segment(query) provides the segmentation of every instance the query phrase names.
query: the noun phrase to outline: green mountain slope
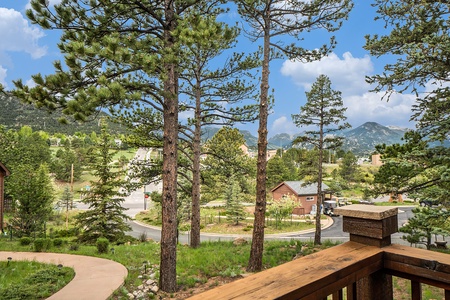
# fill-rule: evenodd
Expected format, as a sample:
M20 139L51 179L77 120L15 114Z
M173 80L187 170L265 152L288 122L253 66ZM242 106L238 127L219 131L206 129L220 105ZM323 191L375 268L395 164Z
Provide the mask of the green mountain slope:
M19 129L25 125L30 126L35 131L43 130L52 134L57 133L62 133L70 135L74 134L76 132L80 132L88 134L92 132L100 132L99 123L100 116L108 116L104 113L100 113L98 117L88 122L82 123L77 122L67 117L69 124L62 124L57 120L63 116L62 112L56 111L51 113L36 108L32 105L21 103L16 97L4 94L0 94L0 125L4 126L8 129ZM123 133L124 131L118 124L110 124L111 131L118 133Z

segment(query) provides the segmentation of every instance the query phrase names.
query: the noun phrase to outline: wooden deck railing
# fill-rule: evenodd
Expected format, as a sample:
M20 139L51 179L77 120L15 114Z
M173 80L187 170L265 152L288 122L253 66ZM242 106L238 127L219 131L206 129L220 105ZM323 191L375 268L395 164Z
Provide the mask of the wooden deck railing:
M327 299L328 295L333 299L355 299L368 300L393 299L392 275L408 279L411 283L411 299L416 300L422 299L421 287L422 283L438 287L444 290L445 299L450 300L450 255L401 245L391 245L389 236L397 231L397 208L382 207L361 205L353 205L340 208L335 212L343 216L343 231L350 233L350 241L345 243L252 275L194 296L188 299L194 300L217 299Z

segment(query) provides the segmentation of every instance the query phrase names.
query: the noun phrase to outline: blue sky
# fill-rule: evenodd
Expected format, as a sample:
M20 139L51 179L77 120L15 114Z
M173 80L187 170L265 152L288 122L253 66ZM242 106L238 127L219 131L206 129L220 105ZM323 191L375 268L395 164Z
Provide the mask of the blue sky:
M368 121L376 122L385 125L413 128L414 124L409 120L415 97L409 94L396 94L387 102L381 100L382 94L369 93L370 87L365 81L365 76L381 72L388 58L373 58L362 48L365 42L364 35L384 32L383 23L374 21L375 9L370 6L371 0L356 0L354 9L340 31L335 33L338 44L334 52L320 61L309 63L304 63L281 60L271 62L270 85L275 91L275 105L270 115L268 127L270 136L280 133L294 134L305 130L295 126L290 115L298 113L300 108L306 101L305 93L320 74L324 74L330 77L333 89L341 91L344 104L347 108L347 120L354 128ZM48 74L53 71L52 61L63 59L56 45L59 40L59 31L45 31L29 22L25 15L25 11L29 6L29 0L0 0L0 78L0 82L8 89L13 88L12 80L21 79L32 86L31 75L37 73ZM325 41L323 32L315 31L304 37L303 46L311 49L319 46ZM256 136L257 124L247 124L238 128L250 130ZM48 0L53 6L61 0Z

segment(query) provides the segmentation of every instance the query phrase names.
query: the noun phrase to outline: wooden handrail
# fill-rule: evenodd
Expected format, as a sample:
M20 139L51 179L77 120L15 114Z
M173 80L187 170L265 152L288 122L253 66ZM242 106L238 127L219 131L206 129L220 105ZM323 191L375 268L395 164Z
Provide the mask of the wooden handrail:
M412 299L420 299L421 282L445 289L445 299L450 300L450 255L426 250L397 245L390 245L390 236L397 227L397 210L390 208L373 208L373 206L362 206L352 205L350 209L344 211L340 208L339 213L344 216L344 231L350 232L350 241L345 243L255 274L191 297L190 300L219 299L324 299L331 294L334 299L343 299L343 291L346 287L347 299L362 299L366 300L387 299L393 299L392 282L392 275L401 277L411 280L413 293Z
M252 275L194 296L188 299L289 299L319 299L341 289L374 272L383 268L382 258L383 254L379 248L352 242L346 243L330 248Z

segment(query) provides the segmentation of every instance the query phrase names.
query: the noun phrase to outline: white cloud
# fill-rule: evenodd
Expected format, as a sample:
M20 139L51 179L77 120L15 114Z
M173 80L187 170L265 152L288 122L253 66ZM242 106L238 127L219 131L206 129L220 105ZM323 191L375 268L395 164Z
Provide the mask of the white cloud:
M333 89L341 91L344 104L347 109L346 113L347 121L355 127L359 126L366 122L376 122L383 125L393 125L412 128L415 125L409 121L411 114L411 108L415 101L415 96L410 94L395 94L391 95L390 100L382 99L384 93L375 93L369 92L370 87L365 81L365 76L372 75L373 71L373 64L367 55L362 58L354 58L350 52L346 52L341 59L334 53L326 57L319 61L308 63L285 61L281 69L281 73L285 76L291 77L295 84L308 91L319 75L324 74L328 76L331 80Z
M294 134L299 132L299 128L293 123L291 118L289 117L283 116L278 118L274 121L273 122L269 130L271 136L281 133Z
M7 52L5 51L25 52L29 54L34 58L39 58L45 55L47 51L47 47L40 47L38 44L38 40L44 36L44 32L37 27L31 27L26 19L17 11L13 9L9 9L0 7L0 40L2 41L0 44L0 51Z
M411 108L415 101L415 97L410 94L392 94L389 100L383 99L382 101L383 93L371 93L367 92L362 95L355 95L344 98L344 104L347 108L346 115L348 117L348 121L355 127L359 126L368 121L372 121L384 125L392 125L411 128L415 125L409 121L411 113Z
M340 59L337 55L333 53L319 61L304 63L296 61L285 61L281 69L281 73L285 76L291 77L296 85L303 87L305 90L309 90L311 86L316 80L319 75L323 74L329 77L332 83L333 89L341 91L343 94L350 93L361 93L368 90L369 86L365 81L365 76L373 71L373 65L370 59L367 55L362 58L354 58L350 52L343 53L343 59Z
M6 81L5 81L7 70L0 65L0 84L6 87L7 85Z

